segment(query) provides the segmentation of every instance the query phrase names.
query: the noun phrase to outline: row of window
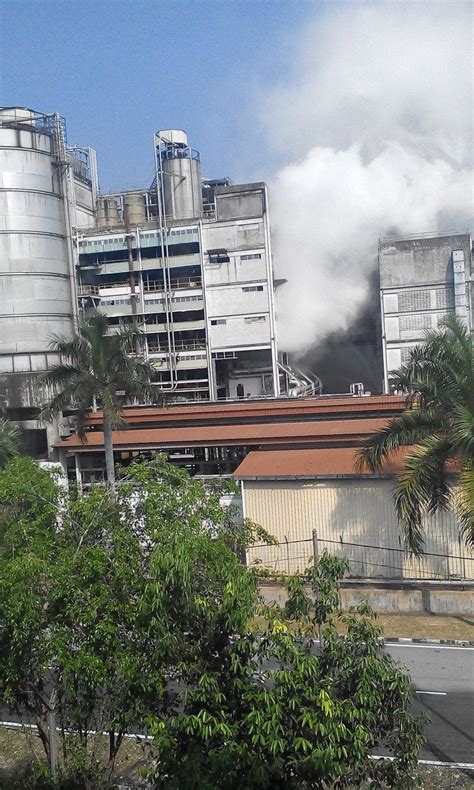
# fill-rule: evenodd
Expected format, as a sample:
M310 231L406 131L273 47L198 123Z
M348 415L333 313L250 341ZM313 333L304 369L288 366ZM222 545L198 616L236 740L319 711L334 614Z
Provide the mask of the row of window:
M113 238L91 240L89 241L80 241L80 247L89 246L94 246L101 243L105 245L123 243L125 242L125 237L111 237ZM198 228L186 228L184 229L175 229L170 231L170 235L174 236L181 235L187 235L191 234L196 235L199 233ZM140 233L140 238L151 238L156 239L159 235L155 232L148 232L146 233Z
M248 286L242 287L242 291L245 292L250 292L263 291L264 289L263 285L257 285L255 286Z
M244 318L244 322L247 323L262 322L266 321L266 316L248 316ZM221 319L212 319L210 323L212 326L223 325L227 325L227 319L219 318Z

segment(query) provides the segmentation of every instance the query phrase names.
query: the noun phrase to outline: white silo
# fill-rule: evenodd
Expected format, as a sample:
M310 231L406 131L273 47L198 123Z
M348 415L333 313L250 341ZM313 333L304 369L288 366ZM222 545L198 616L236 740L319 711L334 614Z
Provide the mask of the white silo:
M35 385L36 374L46 369L51 360L46 356L52 334L71 334L75 311L74 270L72 256L67 170L63 121L58 114L49 116L23 108L1 108L0 113L0 393L21 420L24 408L31 415L31 409L39 405L40 396Z
M172 219L183 219L200 217L202 213L202 186L200 157L199 152L189 146L186 132L182 130L169 130L156 131L155 138L157 182L162 194L162 202L166 217Z

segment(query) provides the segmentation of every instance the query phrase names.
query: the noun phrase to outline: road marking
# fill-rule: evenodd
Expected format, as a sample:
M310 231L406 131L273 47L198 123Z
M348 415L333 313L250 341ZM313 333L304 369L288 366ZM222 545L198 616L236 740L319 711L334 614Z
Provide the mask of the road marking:
M463 769L474 770L474 763L450 762L419 759L417 764L440 766L456 769ZM37 726L33 724L29 724L11 721L0 721L0 726L7 727L38 730ZM128 739L153 740L153 736L146 735L135 733L127 733L124 737ZM377 760L394 760L394 758L389 756L370 755L368 759ZM96 731L88 731L89 735L100 734ZM109 732L102 732L101 735L108 736ZM59 732L61 728L56 728Z
M434 760L418 759L418 764L426 765L439 766L456 769L463 769L474 770L474 763L452 762ZM377 760L386 760L393 761L395 758L388 756L370 755L368 759Z
M437 644L419 644L396 642L389 642L385 644L386 647L395 648L399 648L424 649L447 650L457 650L465 652L470 651L474 651L474 647L468 646L453 646Z
M446 696L448 692L430 691L416 690L415 692L416 694L435 695Z

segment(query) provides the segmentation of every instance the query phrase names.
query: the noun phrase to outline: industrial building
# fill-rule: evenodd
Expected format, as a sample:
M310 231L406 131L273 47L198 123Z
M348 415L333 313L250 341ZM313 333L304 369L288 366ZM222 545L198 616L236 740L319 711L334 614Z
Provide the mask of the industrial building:
M219 476L232 474L247 455L254 451L308 449L358 446L367 434L384 426L389 418L403 411L405 400L402 396L376 396L354 395L350 397L325 397L298 399L264 399L215 403L173 404L163 407L144 406L124 408L125 428L113 432L115 463L127 464L135 457L151 457L157 452L164 452L170 461L185 468L191 475ZM63 464L71 478L84 485L104 479L104 447L102 414L101 410L89 413L86 422L86 436L84 442L74 433L57 443Z
M349 559L351 576L364 578L469 579L474 579L474 550L465 543L460 524L451 509L424 516L425 555L419 559L405 552L402 530L397 518L392 496L395 477L403 467L403 451L395 457L378 473L361 473L356 467L356 450L347 443L339 442L338 446L250 452L235 471L234 477L241 482L243 516L262 526L276 538L277 545L258 544L247 551L248 562L281 573L304 571L313 556L313 530L316 530L318 550Z
M94 224L97 193L97 174L94 151L89 148L67 148L64 119L57 113L48 115L21 108L2 108L0 112L0 398L6 401L10 415L22 427L24 448L39 456L46 452L46 429L38 423L38 411L43 395L38 389L38 374L56 361L48 351L52 334L70 334L78 313L75 274L76 258L74 236L76 228Z
M390 392L390 375L407 361L411 348L423 341L427 330L436 329L447 315L454 314L474 332L473 317L474 298L471 236L466 232L443 233L429 233L412 236L400 236L381 239L379 244L380 295L382 319L382 334L385 392Z
M229 179L205 180L201 177L200 154L189 146L186 133L180 129L156 132L153 137L154 179L149 188L102 195L99 191L95 150L68 145L65 121L58 113L46 114L23 108L2 108L0 114L0 398L6 402L10 416L22 427L25 451L44 457L59 433L69 433L69 424L45 427L38 420L40 406L48 396L38 387L38 376L57 361L48 349L52 336L71 334L81 313L94 306L108 314L111 328L129 321L135 327L138 350L156 366L158 383L172 400L226 399L315 393L321 385L316 377L297 376L278 356L275 325L273 277L267 187L262 183L233 185Z

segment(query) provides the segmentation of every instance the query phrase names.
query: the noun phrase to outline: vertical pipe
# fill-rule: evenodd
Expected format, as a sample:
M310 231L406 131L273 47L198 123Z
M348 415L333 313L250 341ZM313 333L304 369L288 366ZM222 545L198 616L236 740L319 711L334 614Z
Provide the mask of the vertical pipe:
M136 292L132 242L133 236L130 225L129 204L125 201L123 209L124 215L125 229L128 257L129 283L131 299L132 327L133 341L136 354L140 354L140 348L138 336L137 317Z

